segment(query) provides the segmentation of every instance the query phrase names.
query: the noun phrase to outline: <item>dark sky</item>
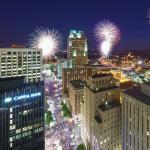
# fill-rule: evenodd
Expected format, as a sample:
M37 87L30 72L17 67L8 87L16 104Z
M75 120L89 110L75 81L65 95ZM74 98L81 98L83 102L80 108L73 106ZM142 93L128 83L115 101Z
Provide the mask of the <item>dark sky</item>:
M0 47L6 46L10 46L14 42L20 44L27 44L29 41L29 36L33 31L35 27L45 27L58 29L62 33L64 37L64 47L66 46L67 38L70 29L76 29L85 31L85 33L88 39L88 43L90 48L96 48L96 42L93 35L93 29L96 23L104 19L108 19L114 22L120 28L121 32L121 40L119 44L114 49L150 49L150 24L148 24L148 10L150 7L150 0L46 0L1 0L0 3Z

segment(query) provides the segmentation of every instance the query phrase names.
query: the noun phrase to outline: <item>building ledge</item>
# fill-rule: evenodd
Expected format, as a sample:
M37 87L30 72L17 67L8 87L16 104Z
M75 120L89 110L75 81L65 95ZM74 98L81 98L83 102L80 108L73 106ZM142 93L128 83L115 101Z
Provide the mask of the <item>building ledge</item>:
M101 111L107 111L117 107L121 106L121 105L118 101L114 100L113 101L100 105L99 108Z

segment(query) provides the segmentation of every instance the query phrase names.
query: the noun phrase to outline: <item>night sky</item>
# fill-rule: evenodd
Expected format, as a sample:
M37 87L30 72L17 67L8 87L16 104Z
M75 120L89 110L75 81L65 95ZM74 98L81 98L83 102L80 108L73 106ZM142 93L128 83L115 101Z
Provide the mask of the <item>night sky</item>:
M137 49L150 49L150 25L148 22L148 10L150 7L150 0L87 0L26 0L1 0L0 7L0 47L9 47L12 43L23 44L25 45L29 43L29 35L33 32L34 28L42 26L43 27L54 28L59 30L63 34L64 38L64 49L66 46L67 41L67 37L69 34L69 30L71 29L84 30L88 39L88 44L90 48L96 48L96 42L93 35L93 29L96 24L104 19L108 19L112 21L120 28L121 32L121 41L114 49L122 50Z

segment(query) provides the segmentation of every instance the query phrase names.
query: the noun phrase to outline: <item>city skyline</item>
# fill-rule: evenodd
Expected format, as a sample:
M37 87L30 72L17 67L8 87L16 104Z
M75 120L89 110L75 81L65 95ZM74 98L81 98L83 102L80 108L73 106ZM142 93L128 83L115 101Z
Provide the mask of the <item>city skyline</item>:
M38 2L33 0L28 3L16 0L12 2L5 1L1 2L0 11L1 24L0 33L0 47L10 47L14 43L21 45L25 45L29 46L29 35L33 32L36 27L47 27L51 29L56 29L62 34L64 38L62 50L66 50L67 38L69 35L69 30L74 29L84 31L86 36L88 40L88 44L89 48L97 48L97 44L94 35L93 31L96 24L104 19L108 19L114 22L119 28L121 32L121 40L113 49L129 50L134 49L148 50L150 46L149 45L150 33L150 28L148 16L148 11L150 6L150 2L137 2L127 0L126 2L119 2L118 0L115 2L108 1L104 1L100 2L96 0L90 2L88 1L78 1L74 4L71 2L66 0L65 2L52 1ZM9 11L5 11L7 7Z

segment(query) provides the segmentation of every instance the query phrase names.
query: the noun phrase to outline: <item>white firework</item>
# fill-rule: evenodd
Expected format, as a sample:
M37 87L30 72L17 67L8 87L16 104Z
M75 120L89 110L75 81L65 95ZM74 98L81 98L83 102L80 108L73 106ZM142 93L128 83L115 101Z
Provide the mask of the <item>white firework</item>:
M107 20L105 20L101 22L96 25L94 32L95 32L95 36L101 46L100 47L102 52L105 56L109 56L108 55L112 48L120 39L120 32L117 26L113 23Z
M62 42L62 38L61 33L60 35L58 31L53 29L51 30L47 28L36 28L34 33L31 36L30 43L32 44L30 44L32 48L38 48L42 49L42 53L43 57L50 57L54 55L59 49Z
M111 47L112 47L111 42L107 41L103 41L100 48L101 48L101 50L104 56L107 57L110 51Z
M101 22L96 25L95 30L95 35L98 40L101 41L107 40L113 43L118 42L116 41L120 40L120 32L118 28L114 23L109 21L110 20L105 20Z

